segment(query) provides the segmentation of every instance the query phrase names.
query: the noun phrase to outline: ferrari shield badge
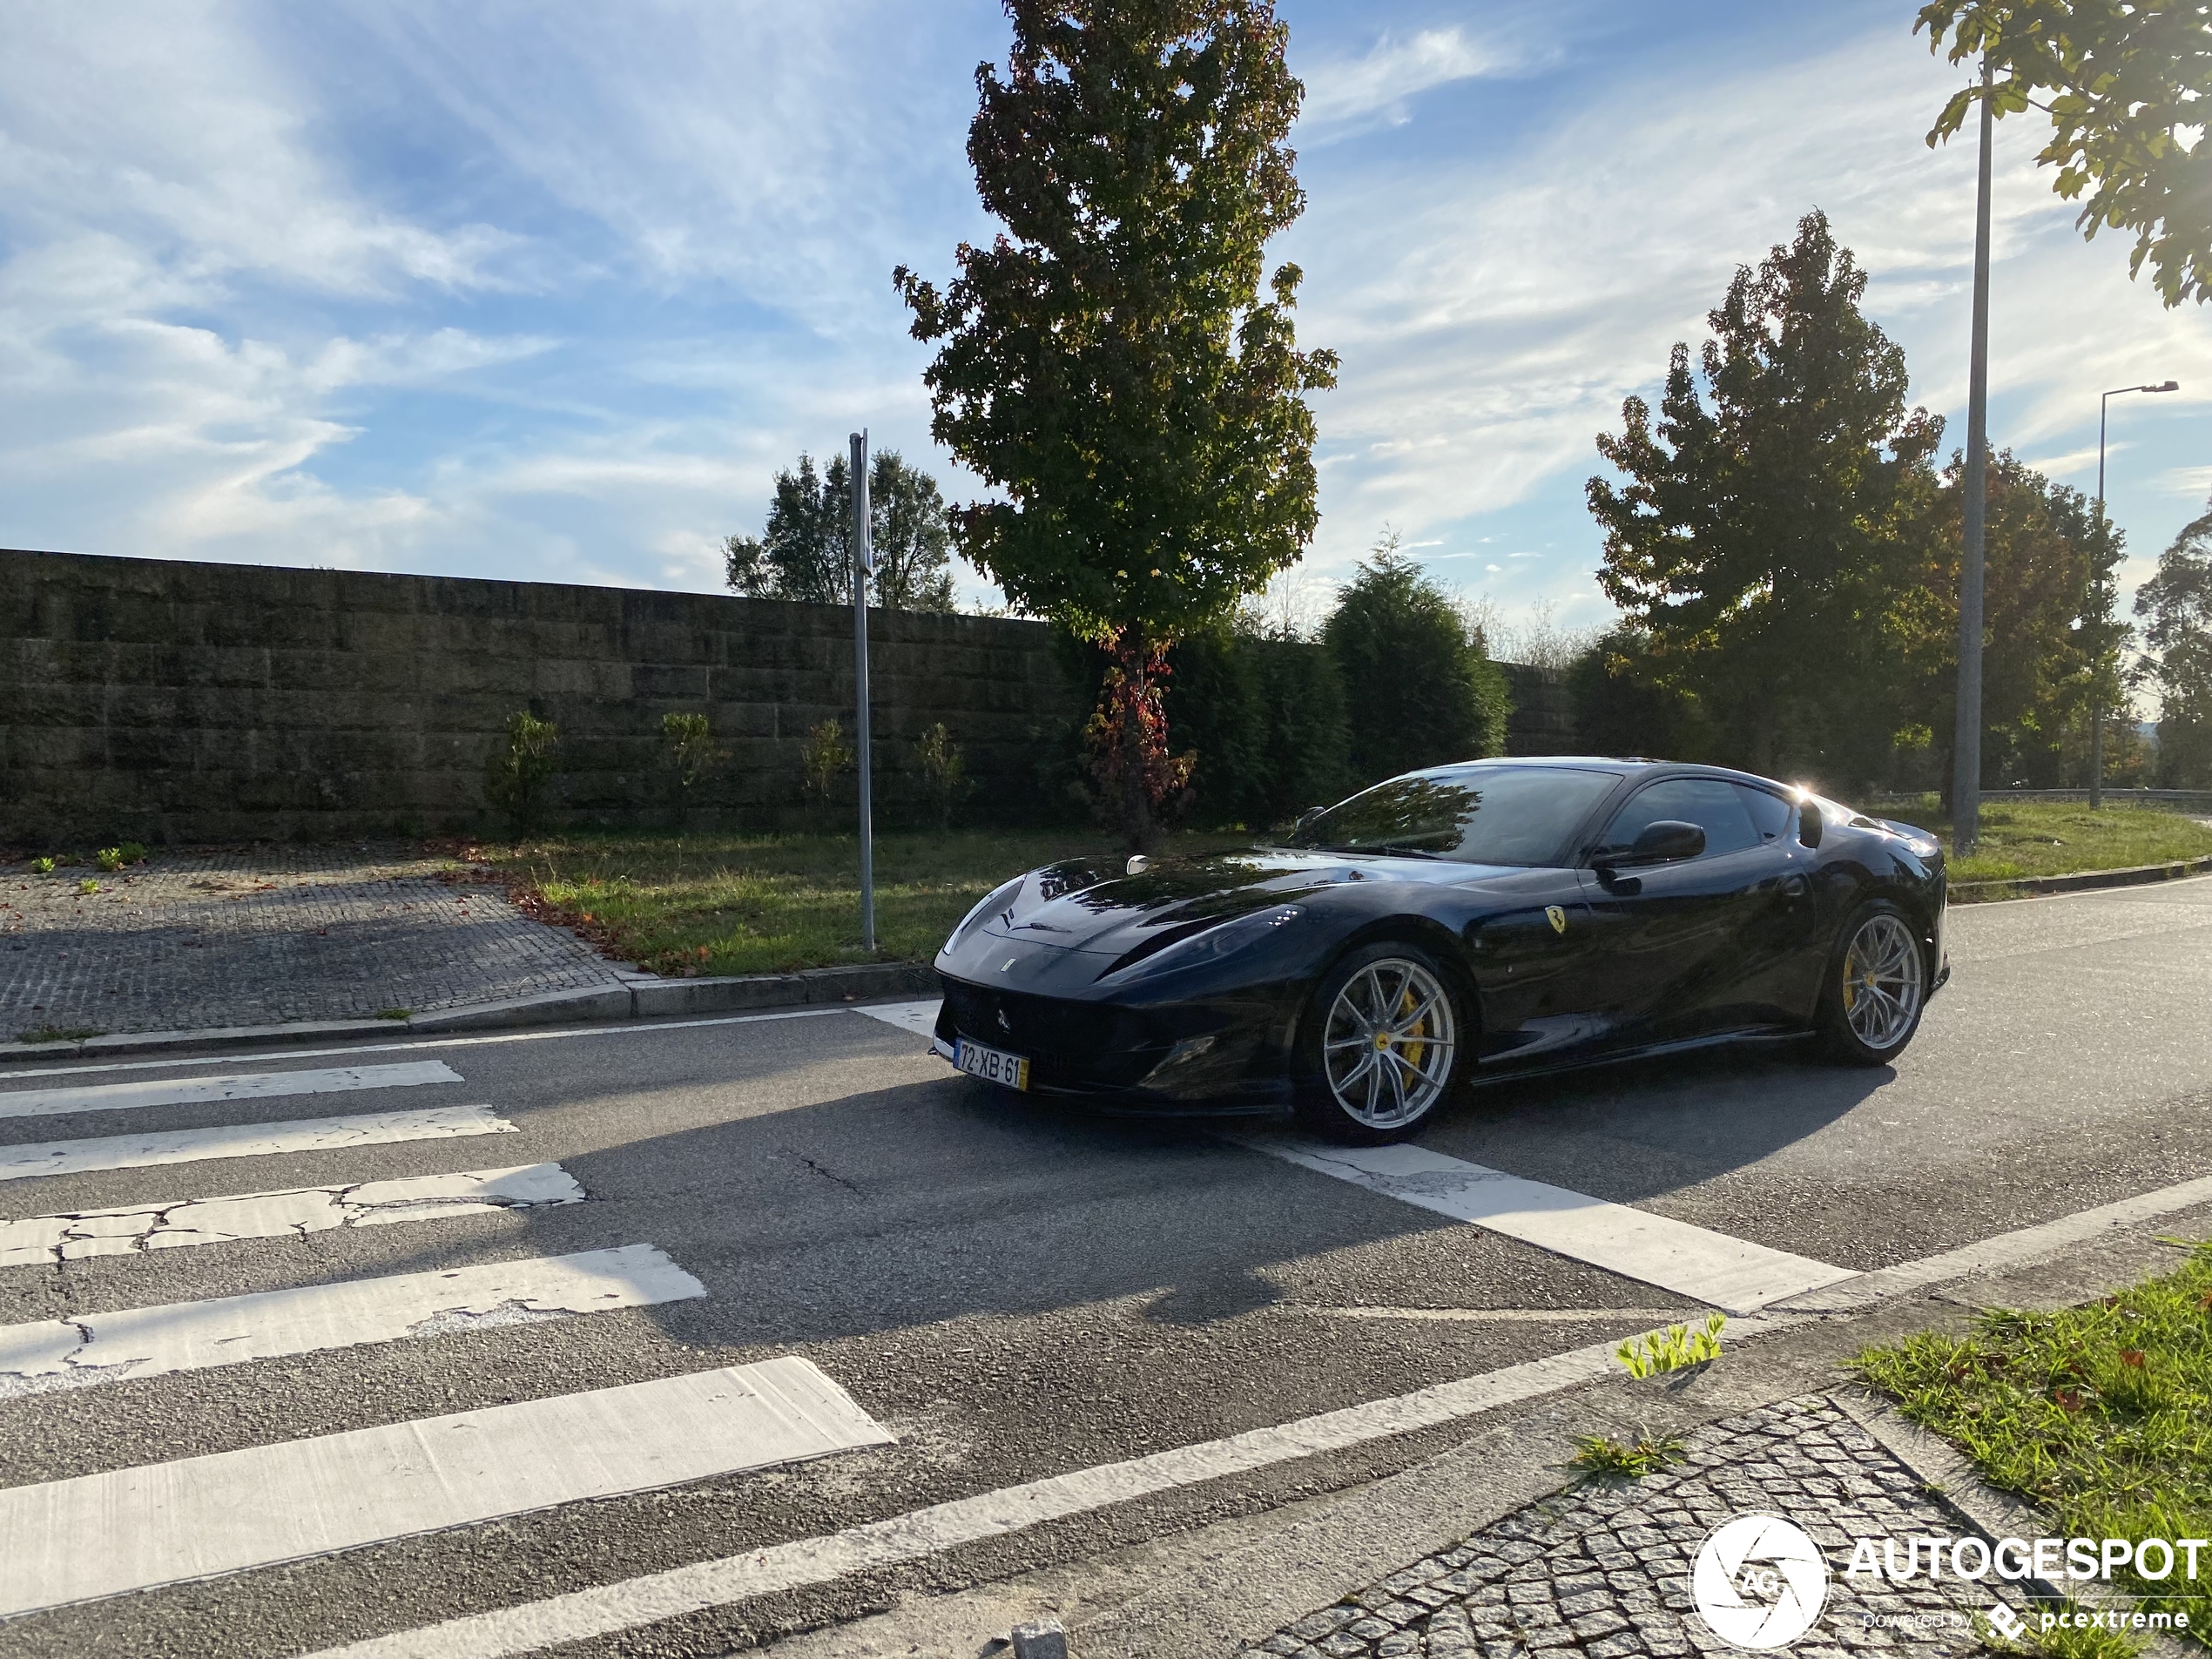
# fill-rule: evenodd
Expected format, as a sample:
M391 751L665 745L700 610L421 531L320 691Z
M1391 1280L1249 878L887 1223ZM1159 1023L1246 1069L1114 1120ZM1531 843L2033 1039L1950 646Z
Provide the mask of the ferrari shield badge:
M1564 934L1567 924L1566 913L1561 907L1556 905L1546 906L1545 914L1555 934Z

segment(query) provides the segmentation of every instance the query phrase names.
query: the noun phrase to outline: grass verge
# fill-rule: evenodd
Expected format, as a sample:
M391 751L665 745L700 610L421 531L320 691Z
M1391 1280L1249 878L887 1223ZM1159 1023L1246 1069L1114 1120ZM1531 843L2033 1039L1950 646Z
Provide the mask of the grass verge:
M2053 1515L2059 1530L2076 1538L2212 1538L2212 1245L2195 1244L2178 1270L2095 1303L2044 1314L1993 1309L1963 1338L1928 1332L1861 1352L1854 1365L1862 1379L1897 1401L1903 1415L1961 1446L1990 1485L2020 1494ZM2212 1647L2212 1551L2188 1581L2177 1552L2175 1569L2163 1580L2117 1572L2111 1588L2139 1599L2144 1610L2187 1614L2190 1635Z
M1992 802L1986 800L1979 819L1979 838L1971 855L1949 865L1952 882L2010 880L2123 868L2212 855L2212 825L2152 804L2111 806L2092 813L2084 803ZM1878 809L1878 815L1925 828L1949 845L1952 827L1936 797L1927 796L1916 805Z
M1059 859L1082 855L1118 856L1117 843L1100 833L1072 832L879 835L874 843L877 948L872 954L860 948L857 837L850 835L754 835L582 834L468 850L470 859L494 867L524 907L543 921L578 931L608 955L664 974L744 974L876 961L928 961L969 907L1008 877ZM1249 836L1184 834L1164 849L1170 853L1250 845Z

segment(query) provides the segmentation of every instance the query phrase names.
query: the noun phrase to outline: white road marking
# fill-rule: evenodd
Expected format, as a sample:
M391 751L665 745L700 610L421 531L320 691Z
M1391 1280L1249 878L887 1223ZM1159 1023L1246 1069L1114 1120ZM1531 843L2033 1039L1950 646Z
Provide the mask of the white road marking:
M1316 1307L1303 1310L1319 1316L1382 1321L1401 1320L1449 1323L1615 1324L1629 1321L1668 1323L1695 1320L1695 1311L1661 1309L1604 1308L1495 1309L1356 1306Z
M384 1541L890 1443L894 1439L810 1361L788 1356L769 1361L0 1491L0 1617L343 1550Z
M442 1218L466 1214L580 1202L587 1195L557 1163L321 1187L144 1204L119 1209L0 1221L0 1269L235 1240L299 1236L335 1229Z
M405 1141L518 1132L514 1124L496 1116L488 1105L467 1105L277 1123L0 1146L0 1181L49 1176L179 1163L201 1160L305 1152Z
M826 1006L678 1021L628 1021L607 1024L498 1032L274 1052L262 1057L273 1062L351 1055L543 1042L623 1035L653 1035L667 1031L828 1016L853 1010L840 1006ZM233 1053L202 1058L169 1056L148 1060L23 1069L0 1069L0 1082L21 1078L239 1063L242 1056Z
M639 1244L551 1258L538 1258L80 1316L73 1319L0 1325L0 1398L452 1332L686 1299L706 1294L701 1284L654 1246Z
M946 1502L884 1521L358 1642L312 1656L309 1659L500 1659L637 1627L760 1595L826 1582L848 1574L892 1566L1060 1519L1297 1459L1337 1451L1453 1421L1599 1378L1612 1362L1613 1343L1594 1345L1474 1377L1239 1434ZM1743 1335L1800 1323L1808 1316L1764 1316L1736 1327Z
M34 1090L0 1090L0 1118L121 1109L211 1102L461 1082L462 1078L442 1062L417 1062L372 1066L242 1074Z
M909 1002L856 1007L850 1011L867 1015L927 1037L933 1037L941 1002L939 998Z
M1536 1245L1541 1248L1741 1314L1858 1275L1848 1270L1742 1240L1656 1214L1511 1175L1408 1143L1359 1148L1285 1136L1237 1136L1236 1143L1396 1199Z

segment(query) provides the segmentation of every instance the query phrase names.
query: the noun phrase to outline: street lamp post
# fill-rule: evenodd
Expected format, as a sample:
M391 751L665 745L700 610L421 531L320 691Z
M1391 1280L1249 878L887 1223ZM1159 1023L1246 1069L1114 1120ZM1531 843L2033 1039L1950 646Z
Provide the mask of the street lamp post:
M2096 503L2100 555L2105 550L2106 535L2105 505L2107 425L2109 397L2133 393L2161 394L2179 390L2177 381L2169 380L2161 384L2148 384L2110 389L2101 395L2099 459ZM2093 669L2092 693L2091 772L2089 804L2092 812L2101 807L2104 708L2096 676L2101 672L2101 662ZM2104 586L2107 575L2100 560L2095 597L2101 602L2105 599ZM2101 617L2101 602L2096 609Z
M1952 780L1953 845L1959 857L1967 856L1979 835L1986 443L1986 421L1993 129L1992 66L1986 57L1983 64L1970 352L1969 416L1962 502L1962 549Z

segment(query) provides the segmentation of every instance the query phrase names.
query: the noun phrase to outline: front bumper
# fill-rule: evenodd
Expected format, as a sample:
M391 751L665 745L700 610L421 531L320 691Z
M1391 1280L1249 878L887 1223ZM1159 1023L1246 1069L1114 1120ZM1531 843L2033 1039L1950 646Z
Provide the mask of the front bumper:
M959 1037L1028 1058L1034 1092L1092 1096L1140 1109L1159 1110L1272 1109L1291 1099L1286 1027L1278 996L1264 995L1147 1006L1055 998L975 984L940 973L944 994L932 1046L949 1062Z

